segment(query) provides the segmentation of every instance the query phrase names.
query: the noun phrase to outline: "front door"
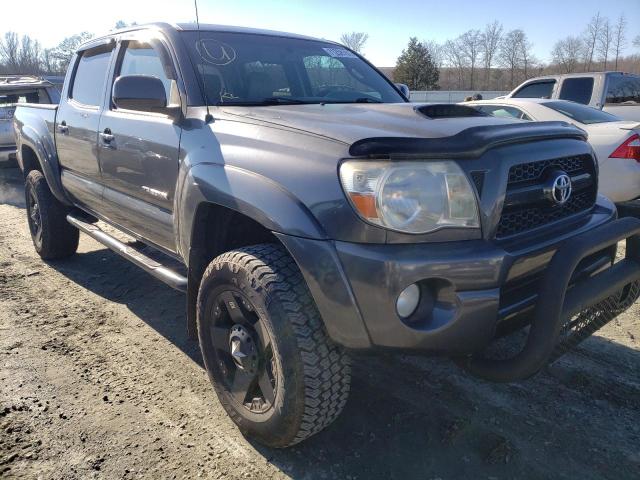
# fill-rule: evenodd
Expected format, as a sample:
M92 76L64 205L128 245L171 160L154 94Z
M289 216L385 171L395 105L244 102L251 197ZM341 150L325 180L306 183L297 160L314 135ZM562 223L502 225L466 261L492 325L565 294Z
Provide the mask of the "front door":
M112 43L81 51L78 55L65 97L61 100L57 114L55 138L57 151L62 171L62 182L76 202L94 211L100 211L102 189L97 150L97 135L104 97L106 80L114 47Z
M169 116L162 114L118 109L109 98L99 124L99 156L105 188L103 198L108 218L115 223L165 249L175 252L175 238L173 232L173 205L179 165L179 152L181 128ZM164 83L168 104L179 102L175 69L165 47L160 41L148 40L126 40L121 43L113 77L114 81L120 76L131 75L146 75L158 77Z

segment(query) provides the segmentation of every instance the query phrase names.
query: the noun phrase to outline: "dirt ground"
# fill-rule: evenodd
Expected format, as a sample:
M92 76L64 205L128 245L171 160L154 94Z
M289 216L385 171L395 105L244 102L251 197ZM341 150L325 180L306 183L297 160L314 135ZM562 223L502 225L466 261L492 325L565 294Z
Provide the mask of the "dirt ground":
M495 385L473 379L447 360L410 357L355 357L352 395L342 416L330 428L303 444L287 450L268 450L242 437L221 408L205 374L197 344L186 337L183 295L155 280L89 238L82 235L79 254L68 260L45 263L35 254L28 234L20 178L16 170L0 170L0 477L56 479L195 478L250 479L277 478L312 479L525 479L640 479L640 303L531 381L509 385Z

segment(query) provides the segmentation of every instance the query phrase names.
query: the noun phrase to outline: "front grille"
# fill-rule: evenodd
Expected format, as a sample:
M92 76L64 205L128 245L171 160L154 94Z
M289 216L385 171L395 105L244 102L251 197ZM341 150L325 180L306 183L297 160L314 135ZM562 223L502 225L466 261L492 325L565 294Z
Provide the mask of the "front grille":
M596 182L596 170L593 158L589 155L580 155L555 159L533 162L512 166L509 171L505 205L496 232L496 238L500 239L509 237L539 227L549 224L575 214L588 211L594 205L597 193ZM547 172L561 170L568 174L573 179L579 179L579 183L574 183L574 191L568 201L563 205L557 205L550 201L544 193L543 189L546 179ZM517 201L513 200L523 192L527 192L526 201Z

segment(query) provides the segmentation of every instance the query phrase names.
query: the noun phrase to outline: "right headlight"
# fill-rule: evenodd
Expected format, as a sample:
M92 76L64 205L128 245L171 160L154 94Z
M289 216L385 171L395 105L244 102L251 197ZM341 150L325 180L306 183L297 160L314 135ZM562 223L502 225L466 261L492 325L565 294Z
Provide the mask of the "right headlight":
M360 216L367 221L392 230L409 233L427 233L446 227L479 228L479 220L477 202L472 188L466 176L455 162L447 161L375 161L347 160L340 165L340 178L344 189L353 206Z

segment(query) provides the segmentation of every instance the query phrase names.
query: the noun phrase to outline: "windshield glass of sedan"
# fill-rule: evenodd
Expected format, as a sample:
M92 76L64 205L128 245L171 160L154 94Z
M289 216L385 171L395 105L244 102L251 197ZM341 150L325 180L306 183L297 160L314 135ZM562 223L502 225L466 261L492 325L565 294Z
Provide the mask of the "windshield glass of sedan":
M610 114L594 108L571 102L546 102L543 105L556 111L578 122L585 124L592 124L617 121L620 119Z
M312 103L389 103L405 101L388 80L353 52L335 44L318 41L256 34L212 32L202 31L199 36L197 32L183 32L192 59L198 70L199 81L204 83L208 103L214 105L257 105Z

